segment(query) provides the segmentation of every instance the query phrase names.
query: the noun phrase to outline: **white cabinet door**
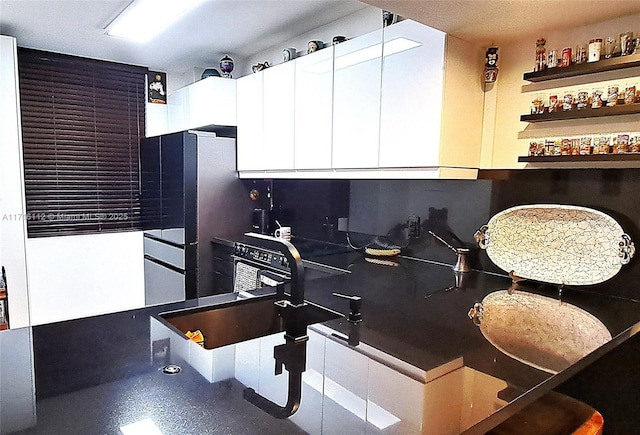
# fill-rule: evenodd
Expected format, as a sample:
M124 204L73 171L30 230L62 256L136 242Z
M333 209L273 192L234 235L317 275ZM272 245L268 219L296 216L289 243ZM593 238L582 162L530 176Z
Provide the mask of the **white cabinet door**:
M29 325L28 285L26 267L26 222L21 132L19 94L17 70L17 53L16 42L14 38L0 35L0 96L0 167L0 246L0 266L4 266L6 270L9 307L10 328L24 327Z
M440 137L443 91L445 36L443 32L409 20L384 28L380 136L380 167L420 167L437 166L439 162ZM470 87L478 84L469 82Z
M265 170L290 170L294 168L294 103L295 65L292 61L262 71L263 79L263 164Z
M333 47L329 47L295 60L295 169L330 169L332 153L333 81Z
M337 168L376 168L378 164L380 100L382 49L382 29L342 43L335 46L334 73L333 136L333 158L332 167Z
M188 101L186 117L186 126L183 130L190 129L196 129L202 127L211 125L224 126L236 126L236 80L217 77L209 77L198 81L186 87Z
M178 132L185 130L187 119L188 93L188 89L185 87L170 93L167 97L167 128L166 133Z
M150 103L146 103L145 137L159 136L168 132L168 108L167 104Z
M264 170L263 151L263 73L257 73L237 79L237 168L239 171L246 170Z

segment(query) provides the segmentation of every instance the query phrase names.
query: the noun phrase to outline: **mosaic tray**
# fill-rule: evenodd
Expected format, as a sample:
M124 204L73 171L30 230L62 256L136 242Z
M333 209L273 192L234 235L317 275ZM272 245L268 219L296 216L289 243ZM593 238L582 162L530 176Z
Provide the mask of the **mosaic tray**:
M501 352L523 363L550 373L557 373L572 365L597 348L611 340L611 334L605 325L590 313L574 305L537 294L519 291L500 290L489 294L480 303L475 304L469 315L479 327L484 337Z
M485 249L489 257L498 267L519 277L548 283L570 285L589 285L604 282L617 274L623 265L628 263L635 253L634 244L616 221L610 216L597 210L577 206L544 204L519 206L507 209L493 216L475 235L476 240L481 248Z

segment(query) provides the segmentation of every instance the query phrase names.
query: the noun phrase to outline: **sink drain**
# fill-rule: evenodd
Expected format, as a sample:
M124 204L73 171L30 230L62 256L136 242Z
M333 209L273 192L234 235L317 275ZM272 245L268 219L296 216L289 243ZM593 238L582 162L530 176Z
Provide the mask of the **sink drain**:
M181 367L177 365L173 364L170 364L162 368L162 372L169 375L174 375L180 373L181 369Z

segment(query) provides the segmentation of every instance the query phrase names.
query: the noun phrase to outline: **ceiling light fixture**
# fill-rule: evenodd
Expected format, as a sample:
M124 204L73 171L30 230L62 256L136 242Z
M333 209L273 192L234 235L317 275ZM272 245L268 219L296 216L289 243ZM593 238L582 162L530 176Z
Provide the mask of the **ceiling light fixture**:
M107 35L120 37L143 43L148 41L158 34L188 11L198 5L204 0L134 0L126 9L115 18L107 28Z

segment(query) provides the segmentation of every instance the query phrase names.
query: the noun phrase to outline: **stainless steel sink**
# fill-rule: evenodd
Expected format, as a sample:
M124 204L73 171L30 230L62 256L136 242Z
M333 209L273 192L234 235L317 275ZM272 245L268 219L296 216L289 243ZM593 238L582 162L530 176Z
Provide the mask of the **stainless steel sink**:
M275 304L276 299L271 297L260 297L247 299L218 305L192 308L169 312L161 313L160 318L183 334L189 331L200 330L205 338L204 349L212 349L284 331L285 325L286 308ZM311 303L295 309L300 310L296 314L307 326L342 317L342 314Z

